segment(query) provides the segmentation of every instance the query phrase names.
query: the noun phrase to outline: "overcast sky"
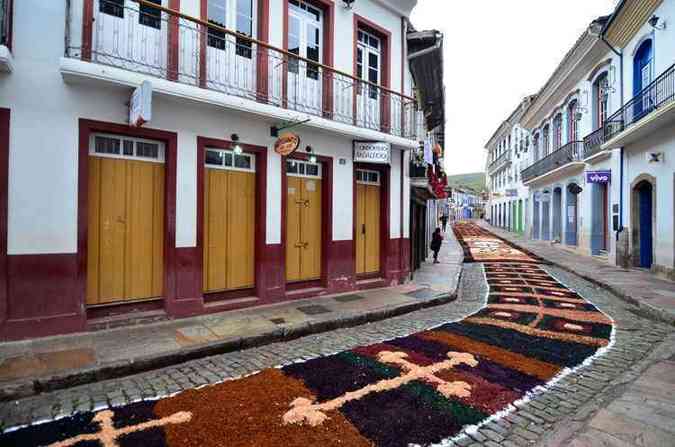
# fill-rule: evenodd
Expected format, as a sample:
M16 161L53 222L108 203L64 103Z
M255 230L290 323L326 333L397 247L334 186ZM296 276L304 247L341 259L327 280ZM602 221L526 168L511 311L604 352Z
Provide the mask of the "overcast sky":
M524 97L537 92L550 76L564 56L592 20L599 16L609 14L616 4L616 0L471 0L466 2L451 0L419 0L410 19L417 30L436 28L444 34L444 71L446 90L446 171L450 174L484 171L486 153L484 146L493 133Z

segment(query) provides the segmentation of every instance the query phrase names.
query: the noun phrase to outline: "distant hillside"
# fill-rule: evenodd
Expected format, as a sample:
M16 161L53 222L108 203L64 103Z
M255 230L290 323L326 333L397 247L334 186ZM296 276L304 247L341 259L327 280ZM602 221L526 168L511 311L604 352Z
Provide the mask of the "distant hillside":
M485 173L479 172L481 173L474 173L454 175L448 176L448 185L452 187L467 187L477 192L485 191Z

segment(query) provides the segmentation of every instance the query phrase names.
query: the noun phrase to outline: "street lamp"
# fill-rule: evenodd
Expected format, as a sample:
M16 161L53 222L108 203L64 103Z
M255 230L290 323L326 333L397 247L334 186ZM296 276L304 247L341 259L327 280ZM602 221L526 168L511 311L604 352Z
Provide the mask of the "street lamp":
M242 154L243 150L242 146L239 142L239 138L238 134L232 134L231 136L231 140L234 144L232 148L234 153L238 155Z

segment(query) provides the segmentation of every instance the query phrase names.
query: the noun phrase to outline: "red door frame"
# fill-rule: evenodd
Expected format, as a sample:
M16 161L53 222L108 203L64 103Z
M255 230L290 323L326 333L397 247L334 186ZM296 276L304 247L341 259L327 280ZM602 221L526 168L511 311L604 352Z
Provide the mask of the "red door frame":
M286 260L287 226L287 204L288 194L286 161L292 159L308 161L309 154L296 152L287 157L281 157L281 246L283 263L282 270L283 283L286 289L294 289L321 286L328 289L329 269L328 260L333 233L332 211L333 207L333 157L329 156L315 155L322 168L322 207L321 211L322 225L322 242L321 277L319 281L305 281L290 283L286 282Z
M10 135L10 109L0 108L0 180L0 217L0 327L7 318L8 306L8 281L7 238L8 216L8 196L9 178L8 171Z
M381 86L389 89L391 81L391 52L392 40L390 31L363 17L357 14L353 14L353 76L357 78L357 62L358 30L362 29L380 38L382 46L380 67L381 77ZM380 97L381 97L380 104L381 121L380 126L382 132L389 133L391 118L390 114L391 100L390 94L381 90ZM353 96L353 114L355 123L357 118L357 89L354 89Z
M178 296L176 253L176 179L177 133L147 128L134 128L127 125L97 121L85 119L79 119L79 125L78 197L78 237L77 246L79 295L82 306L86 305L86 290L88 242L88 220L89 202L88 198L89 148L90 134L98 132L102 132L126 136L152 139L162 141L165 145L165 210L164 223L165 227L164 248L164 290L163 303L165 311L172 316L187 316L202 313L203 305L201 297L192 297L183 298Z
M356 170L361 169L376 171L380 174L380 269L377 273L361 274L356 274L356 261L354 264L355 268L354 275L358 280L373 278L385 278L386 274L386 265L389 248L390 206L390 166L388 165L353 162L353 223L352 240L354 257L356 257L356 245L357 219L357 189Z
M323 45L322 64L326 66L332 67L334 62L334 30L335 4L333 0L302 0L322 10L324 15L323 20ZM331 119L333 112L333 73L327 73L322 70L323 90L322 99L322 111L325 118ZM283 50L288 50L289 0L282 0L283 15L282 38ZM282 84L282 107L287 108L287 91L288 65L286 62L283 73Z
M262 279L265 274L264 267L264 256L266 236L267 173L267 148L255 145L240 143L245 153L254 154L256 158L255 165L256 171L255 190L255 228L254 232L255 246L254 264L255 280L255 288L204 294L204 299L208 301L241 297L254 294L259 298L265 298L265 292ZM203 251L205 206L204 201L205 153L206 148L229 149L234 145L232 141L197 136L197 250L200 254L199 269L201 275L199 281L199 290L203 290Z

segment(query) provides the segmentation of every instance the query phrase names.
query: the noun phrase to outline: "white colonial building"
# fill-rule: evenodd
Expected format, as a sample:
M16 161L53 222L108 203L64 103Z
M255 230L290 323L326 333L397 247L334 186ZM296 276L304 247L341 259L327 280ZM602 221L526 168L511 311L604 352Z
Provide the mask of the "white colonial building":
M409 150L419 147L421 120L408 63L408 17L417 0L49 0L1 0L0 17L0 170L4 183L0 190L0 339L32 337L104 327L110 319L152 315L160 319L194 315L403 281L410 271L410 211Z
M486 184L489 194L489 199L486 205L486 217L493 225L508 229L515 232L522 233L526 231L529 202L528 188L523 185L521 174L522 169L531 163L530 132L521 125L519 121L536 96L527 96L518 106L507 119L498 128L485 146L487 151Z
M522 171L522 181L529 189L531 210L528 214L529 236L535 239L557 241L584 254L606 257L613 264L651 269L656 273L673 278L675 267L675 212L674 208L675 170L675 25L675 2L655 0L621 1L612 15L595 20L566 56L520 120L521 125L532 132L532 164Z

